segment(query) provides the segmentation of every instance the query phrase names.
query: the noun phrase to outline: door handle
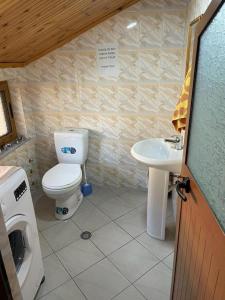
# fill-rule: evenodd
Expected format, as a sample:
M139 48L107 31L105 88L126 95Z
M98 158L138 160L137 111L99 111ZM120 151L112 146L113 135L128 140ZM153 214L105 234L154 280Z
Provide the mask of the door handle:
M184 189L185 193L189 193L190 191L190 181L189 177L179 177L182 178L182 181L178 180L176 182L176 189L177 193L179 196L183 201L187 201L187 197L186 196L183 192Z

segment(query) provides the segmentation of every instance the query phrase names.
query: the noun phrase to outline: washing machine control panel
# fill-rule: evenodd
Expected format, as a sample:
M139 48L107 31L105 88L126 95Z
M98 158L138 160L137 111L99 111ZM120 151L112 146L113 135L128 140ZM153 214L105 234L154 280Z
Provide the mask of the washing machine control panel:
M25 180L16 188L15 192L14 190L14 195L17 202L23 195L26 191L27 190L27 186Z

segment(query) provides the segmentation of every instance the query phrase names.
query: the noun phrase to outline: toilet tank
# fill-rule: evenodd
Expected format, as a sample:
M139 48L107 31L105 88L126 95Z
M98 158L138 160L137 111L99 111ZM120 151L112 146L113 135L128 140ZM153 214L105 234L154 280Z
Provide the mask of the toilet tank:
M56 152L58 160L61 163L79 164L83 164L86 161L88 152L88 131L87 129L83 129L67 128L68 129L61 130L54 132L54 139Z

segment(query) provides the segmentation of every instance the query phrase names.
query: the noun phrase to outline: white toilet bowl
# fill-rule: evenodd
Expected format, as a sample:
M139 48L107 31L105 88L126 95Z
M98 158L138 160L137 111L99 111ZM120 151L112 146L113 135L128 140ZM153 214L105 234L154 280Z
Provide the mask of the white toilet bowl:
M59 163L44 174L42 181L42 187L47 196L56 200L56 204L55 215L57 219L64 220L70 218L78 208L82 201L83 196L80 190L80 185L82 178L81 164L82 165L86 163L88 152L88 130L80 128L66 128L54 132L54 141L57 158Z
M56 204L55 215L57 219L64 220L70 218L75 212L78 208L82 201L83 196L80 190L80 185L82 178L82 173L80 165L76 164L71 164L59 163L45 173L42 180L42 186L43 190L48 197L56 200Z

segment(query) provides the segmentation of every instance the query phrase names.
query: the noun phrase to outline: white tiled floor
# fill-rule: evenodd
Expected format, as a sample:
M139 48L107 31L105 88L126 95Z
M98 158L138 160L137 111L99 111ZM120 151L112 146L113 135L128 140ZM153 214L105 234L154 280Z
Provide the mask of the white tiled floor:
M172 272L171 271L167 266L160 262L160 263L156 265L153 269L149 271L142 277L135 282L134 285L137 289L141 291L144 296L149 300L157 299L158 300L168 300L170 291L171 279Z
M91 241L106 255L108 255L121 247L132 239L132 237L121 228L117 225L112 222L94 232L91 238Z
M129 189L114 190L108 187L94 187L94 193L85 199L76 213L70 220L64 222L55 220L54 215L54 202L46 197L39 199L36 208L37 222L40 234L40 240L46 276L46 280L39 290L36 298L44 300L84 300L147 300L168 300L169 296L172 272L174 240L174 221L170 210L168 214L167 221L167 241L160 241L150 238L146 232L146 208L147 196L146 192ZM92 236L90 240L81 240L80 233L85 230L92 231Z
M54 251L56 251L66 246L72 242L80 239L81 230L70 220L69 220L62 222L51 227L43 231L42 230L42 234L49 244Z
M142 205L123 216L115 220L115 222L133 237L135 237L146 231L146 216L147 212L146 208L146 204L144 204Z

